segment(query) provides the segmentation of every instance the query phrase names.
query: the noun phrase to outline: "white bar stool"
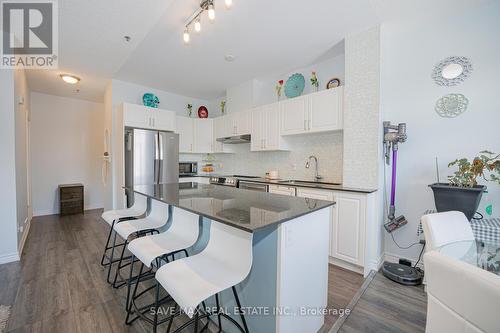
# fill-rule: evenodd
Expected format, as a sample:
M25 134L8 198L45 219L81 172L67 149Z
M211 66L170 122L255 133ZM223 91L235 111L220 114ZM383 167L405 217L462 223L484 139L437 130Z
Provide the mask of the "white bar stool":
M156 235L146 236L132 240L128 245L128 249L132 254L130 273L128 281L127 299L126 304L127 313L126 324L129 325L138 318L140 317L151 323L156 331L156 326L162 323L157 321L157 314L152 320L144 315L149 311L149 305L138 309L135 304L135 300L148 291L156 287L159 293L159 284L154 285L137 294L138 286L140 282L155 276L143 276L144 265L150 269L155 259L162 259L168 262L172 261L168 258L171 257L175 261L175 255L182 252L188 257L187 249L195 244L199 235L199 216L182 209L172 207L171 224L168 230ZM136 257L141 263L138 275L133 278L133 266ZM135 311L138 315L129 321L130 316ZM132 295L130 295L131 286L135 282L135 286ZM156 266L159 267L158 261ZM144 307L146 309L143 314ZM134 311L131 310L134 306Z
M117 260L118 264L115 273L114 279L112 284L115 289L127 283L124 281L117 286L117 278L120 272L121 268L128 266L130 262L126 264L122 265L127 244L128 244L128 238L132 235L139 237L160 232L156 229L163 227L168 221L169 213L168 214L169 206L166 204L156 200L151 200L151 209L149 215L143 218L131 220L127 220L114 225L114 238L113 243L116 244L116 236L117 234L124 239L124 245L121 254L120 259ZM110 264L109 268L111 268ZM108 275L109 277L109 270Z
M101 216L104 221L107 222L110 227L110 230L108 235L107 240L103 253L101 261L101 265L105 266L109 264L109 258L107 256L107 251L112 248L109 245L114 226L115 224L128 219L134 219L144 215L147 210L147 198L144 196L136 193L134 196L134 203L131 207L126 209L112 210L105 211ZM104 263L105 258L108 258L108 263Z
M217 308L220 309L218 293L229 288L233 291L237 306L241 311L241 304L234 286L243 281L249 274L252 264L252 244L253 234L212 220L210 231L210 238L207 246L203 251L196 255L171 262L164 265L158 269L155 276L157 280L180 307L183 312L193 319L178 328L175 332L179 332L188 326L194 323L194 331L198 333L198 320L212 315L205 310L201 316L198 308L200 304L210 297L215 295ZM239 311L243 327L231 317L221 311L217 311L219 330L222 331L221 322L221 316L231 321L242 333L248 333L248 328L243 313ZM174 316L171 316L167 332L170 330Z

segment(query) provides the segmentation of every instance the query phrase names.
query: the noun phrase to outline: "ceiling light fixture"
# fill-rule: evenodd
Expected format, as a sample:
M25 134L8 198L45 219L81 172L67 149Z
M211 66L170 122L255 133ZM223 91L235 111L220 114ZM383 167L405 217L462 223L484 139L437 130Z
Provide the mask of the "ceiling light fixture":
M80 78L73 75L67 74L61 74L60 76L62 80L63 80L67 83L71 84L75 84L79 82L80 80Z
M200 8L195 11L187 20L187 22L185 25L185 29L183 35L183 39L186 44L188 44L190 40L189 31L189 27L194 24L194 29L197 34L201 31L201 16L206 10L209 21L212 22L215 20L215 11L214 0L201 0L200 4ZM225 5L226 9L230 9L232 6L233 0L224 0Z
M184 43L188 44L190 41L190 36L188 27L186 27L184 31L183 36Z
M201 24L199 16L195 21L194 25L194 29L198 34L201 30Z
M213 3L211 3L208 7L208 17L210 21L214 21L215 19L215 9Z

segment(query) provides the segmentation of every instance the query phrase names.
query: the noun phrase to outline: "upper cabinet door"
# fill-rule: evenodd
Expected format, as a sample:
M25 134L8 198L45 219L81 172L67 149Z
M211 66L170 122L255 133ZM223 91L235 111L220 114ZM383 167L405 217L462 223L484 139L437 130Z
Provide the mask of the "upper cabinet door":
M285 100L280 103L281 123L281 135L301 134L307 131L307 122L308 118L307 115L309 110L308 100L307 96L303 96Z
M194 142L194 126L193 119L187 117L177 116L176 119L176 131L179 135L179 153L191 153L195 151L193 146Z
M236 134L239 135L250 134L251 132L251 126L252 122L251 118L252 112L250 111L242 111L240 112L234 113L234 121L236 128Z
M236 125L234 113L229 113L222 117L224 120L224 128L223 137L228 137L236 135Z
M176 126L175 125L176 116L175 112L159 109L154 109L153 114L154 116L152 120L154 128L163 131L175 131Z
M264 142L264 146L265 150L278 150L284 148L280 143L281 138L280 131L280 121L279 123L280 116L280 112L279 103L273 103L275 104L266 105L263 109L264 115L263 128L265 132L263 136Z
M123 104L123 109L124 125L129 127L146 128L152 128L152 120L153 114L150 109L144 106L126 103Z
M321 132L326 131L339 130L343 128L343 86L332 89L326 90L316 93L310 95L310 115L308 121L308 130L312 132Z
M214 136L217 140L217 138L222 138L226 137L225 132L226 134L225 124L225 120L226 122L225 116L221 116L223 117L218 117L213 119L214 127Z
M265 122L262 120L265 116L263 108L257 108L251 111L251 151L259 151L264 150L264 144Z
M212 153L214 148L213 145L213 119L193 119L194 125L194 152L199 153Z

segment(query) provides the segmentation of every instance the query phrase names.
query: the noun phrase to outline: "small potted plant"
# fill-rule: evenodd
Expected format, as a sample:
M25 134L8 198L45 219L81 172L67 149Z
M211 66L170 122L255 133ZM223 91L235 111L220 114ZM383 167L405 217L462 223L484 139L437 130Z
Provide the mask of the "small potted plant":
M191 117L192 115L192 111L193 105L191 104L187 104L187 106L188 116Z
M276 92L278 100L279 101L282 94L282 90L284 82L284 80L279 80L276 86L275 87Z
M449 183L437 183L429 185L433 191L437 211L439 212L455 210L463 212L470 221L472 219L478 207L483 193L487 187L483 185L478 185L477 180L479 176L486 181L492 181L500 184L500 154L495 154L488 151L481 151L479 156L476 156L471 163L467 158L457 159L449 163L448 167L458 166L458 170L452 175L448 177ZM489 174L487 177L486 172Z
M310 77L311 84L315 89L316 93L319 89L319 82L315 71L312 71L311 78Z

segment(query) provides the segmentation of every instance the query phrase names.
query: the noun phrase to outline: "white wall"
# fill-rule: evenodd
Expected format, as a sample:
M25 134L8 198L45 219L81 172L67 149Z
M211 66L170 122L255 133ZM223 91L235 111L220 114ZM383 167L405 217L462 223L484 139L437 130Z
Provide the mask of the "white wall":
M0 164L0 184L2 184L2 190L0 193L0 263L18 260L17 237L16 183L15 156L15 134L14 75L12 70L1 69L0 72L0 153L2 157L2 161Z
M29 157L30 153L29 138L28 139L29 129L30 92L24 70L18 69L14 71L15 93L14 91L15 101L15 140L16 174L16 193L17 215L18 245L20 252L26 238L29 227L29 223L32 217L31 194L31 180L30 161Z
M187 116L187 105L188 103L193 105L193 117L197 117L197 111L199 106L203 105L208 106L209 101L205 100L176 94L165 91L163 91L152 88L118 80L112 80L112 99L114 107L124 102L138 104L143 104L142 97L147 92L156 94L160 101L159 108L162 109L174 111L178 114L183 116Z
M59 210L58 199L58 185L66 183L82 183L85 187L85 209L103 208L103 187L101 181L101 174L103 143L103 125L104 107L102 103L96 103L82 100L37 93L31 93L32 133L32 148L33 206L33 215L57 214Z
M442 182L452 171L447 168L447 163L457 158L464 157L472 158L482 149L489 149L498 153L500 149L500 111L499 107L500 47L499 39L500 23L500 4L496 2L470 12L433 21L418 21L392 22L381 25L381 107L384 120L407 123L408 141L400 146L399 153L396 204L397 214L404 214L409 222L407 226L395 232L394 236L401 246L417 241L416 230L419 219L426 209L434 208L433 193L426 185L436 182L435 157L439 158L440 175ZM448 88L436 85L431 78L432 67L440 60L453 55L470 57L474 69L469 79L457 86ZM440 118L433 109L437 99L448 93L463 93L469 100L468 111L453 119ZM421 246L416 246L409 250L398 249L389 237L385 237L386 253L415 259ZM487 183L489 190L488 199L493 205L494 216L500 216L500 186L493 183Z

